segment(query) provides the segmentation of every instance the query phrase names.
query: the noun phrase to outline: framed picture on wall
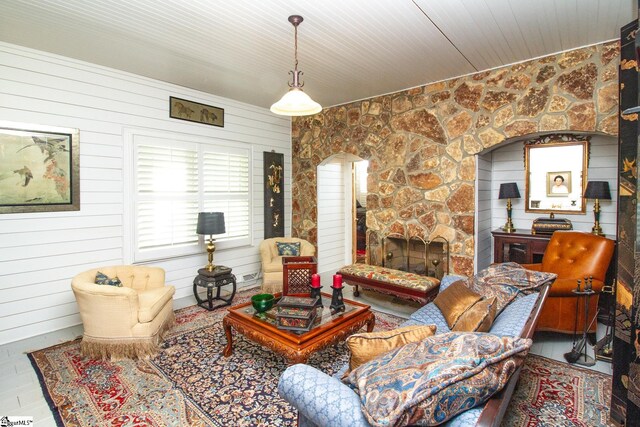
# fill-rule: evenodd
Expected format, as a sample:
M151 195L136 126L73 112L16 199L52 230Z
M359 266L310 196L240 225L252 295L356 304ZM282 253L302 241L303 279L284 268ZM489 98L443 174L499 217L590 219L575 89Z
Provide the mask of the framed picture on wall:
M80 210L79 155L79 129L6 122L0 121L0 213L13 213L71 211Z
M560 171L558 172L547 172L547 197L567 197L571 192L571 171Z
M199 123L220 127L224 127L224 109L219 107L212 106L196 102L174 97L170 97L170 117L177 119Z

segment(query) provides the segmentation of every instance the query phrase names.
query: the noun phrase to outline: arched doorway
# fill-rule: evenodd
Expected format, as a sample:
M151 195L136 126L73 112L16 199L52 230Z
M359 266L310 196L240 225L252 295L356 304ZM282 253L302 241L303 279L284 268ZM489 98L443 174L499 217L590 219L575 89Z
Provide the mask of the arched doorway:
M318 233L317 244L318 272L334 272L346 264L350 264L356 260L357 236L357 226L356 193L360 192L361 184L356 182L354 163L362 162L363 158L347 153L339 153L331 156L319 164L317 168L317 227Z

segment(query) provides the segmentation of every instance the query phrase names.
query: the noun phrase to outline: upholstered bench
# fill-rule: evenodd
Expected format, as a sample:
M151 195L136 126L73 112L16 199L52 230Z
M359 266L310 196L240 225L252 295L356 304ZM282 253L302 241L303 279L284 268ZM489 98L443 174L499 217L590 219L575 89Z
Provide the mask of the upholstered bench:
M434 299L438 292L440 281L435 278L398 270L373 265L363 264L352 264L342 268L337 272L342 275L344 281L349 284L355 287L354 292L355 297L359 296L359 286L366 289L370 289L396 296L402 298L416 301L423 305Z

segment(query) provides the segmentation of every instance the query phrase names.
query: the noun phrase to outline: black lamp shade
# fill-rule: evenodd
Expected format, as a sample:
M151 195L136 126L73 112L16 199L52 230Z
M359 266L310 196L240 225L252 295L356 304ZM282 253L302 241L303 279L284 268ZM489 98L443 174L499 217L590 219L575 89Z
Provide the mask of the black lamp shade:
M517 198L521 197L516 183L505 183L501 184L500 183L499 198L500 199Z
M224 212L199 212L198 217L197 229L196 233L202 235L208 235L225 234L225 229Z
M589 181L585 190L584 197L588 199L596 199L611 200L611 197L609 185L607 181Z

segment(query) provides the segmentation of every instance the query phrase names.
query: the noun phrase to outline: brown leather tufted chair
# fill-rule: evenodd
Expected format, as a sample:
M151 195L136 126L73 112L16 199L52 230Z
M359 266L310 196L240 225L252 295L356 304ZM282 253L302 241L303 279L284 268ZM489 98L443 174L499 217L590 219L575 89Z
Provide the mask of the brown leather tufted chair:
M583 330L585 317L583 300L577 305L578 299L572 291L576 288L578 279L583 281L580 289L584 289L584 278L593 275L592 287L596 294L590 297L588 325L597 314L599 294L602 289L608 267L614 252L615 242L604 237L584 232L572 231L555 231L551 238L543 256L542 263L536 264L525 264L524 267L533 270L556 273L558 276L551 286L550 290L537 325L537 330L567 333L573 333L576 323L576 309L578 309L577 328L579 333ZM588 332L595 333L597 325L594 321Z

